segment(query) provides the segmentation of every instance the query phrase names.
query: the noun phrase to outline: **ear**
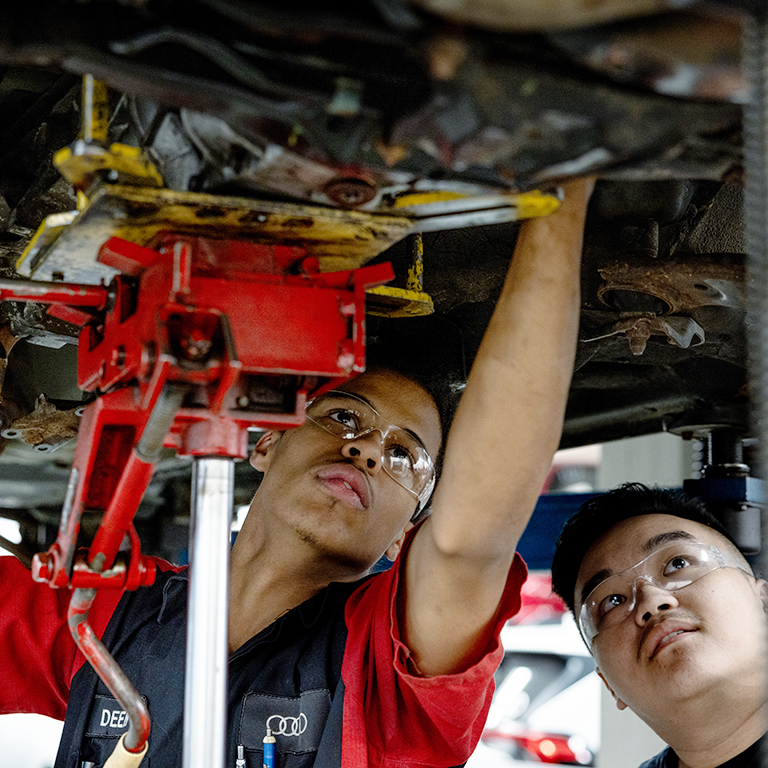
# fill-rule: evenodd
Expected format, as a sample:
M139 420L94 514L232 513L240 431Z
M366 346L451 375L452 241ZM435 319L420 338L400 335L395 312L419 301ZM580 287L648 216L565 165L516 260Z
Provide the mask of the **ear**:
M390 561L394 562L397 558L401 550L407 533L415 526L410 520L406 525L402 533L398 539L390 545L390 547L385 551L385 555Z
M282 432L275 430L271 430L264 433L260 438L251 454L249 461L254 468L261 472L266 472L271 462L270 448L274 446L282 435Z
M617 707L620 711L627 708L627 704L619 698L611 687L602 673L599 668L596 668L596 672L603 682L613 698L615 699Z

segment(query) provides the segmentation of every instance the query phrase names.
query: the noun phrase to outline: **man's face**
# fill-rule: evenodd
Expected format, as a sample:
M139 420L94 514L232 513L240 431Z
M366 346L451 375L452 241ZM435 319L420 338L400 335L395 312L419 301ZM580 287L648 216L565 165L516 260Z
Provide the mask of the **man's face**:
M640 579L636 582L637 601L633 611L622 621L598 633L592 640L592 651L601 674L621 706L627 705L648 722L662 720L711 692L726 690L739 693L742 698L764 700L766 627L763 598L765 582L756 580L741 570L730 567L716 569L686 587L670 592ZM576 616L595 580L625 571L678 537L691 536L697 541L715 546L731 554L735 550L729 542L708 526L670 515L654 514L632 518L619 522L600 537L587 552L579 571L575 591Z
M376 431L348 441L334 436L309 421L303 426L267 436L267 442L251 459L253 466L266 473L256 498L271 512L270 522L288 527L303 540L338 562L348 563L352 572L365 572L383 553L396 554L396 544L416 509L417 499L392 479L381 467L381 434ZM387 420L416 434L434 460L440 448L441 432L438 413L432 398L412 380L391 372L375 371L365 373L337 388L364 398Z

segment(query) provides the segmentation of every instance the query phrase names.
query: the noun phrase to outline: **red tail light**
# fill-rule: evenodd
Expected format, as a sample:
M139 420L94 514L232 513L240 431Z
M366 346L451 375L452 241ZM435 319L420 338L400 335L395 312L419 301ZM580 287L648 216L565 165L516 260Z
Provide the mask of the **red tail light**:
M578 737L569 737L565 735L528 731L524 731L517 733L510 733L494 729L485 730L482 737L484 742L513 752L515 757L538 760L545 763L581 765L591 765L593 761L593 755L583 744L583 740Z

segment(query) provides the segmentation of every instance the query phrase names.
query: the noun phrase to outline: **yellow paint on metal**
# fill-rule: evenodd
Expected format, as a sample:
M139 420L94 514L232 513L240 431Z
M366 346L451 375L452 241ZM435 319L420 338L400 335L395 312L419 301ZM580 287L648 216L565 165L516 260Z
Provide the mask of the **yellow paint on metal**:
M108 141L109 119L109 94L106 84L93 78L93 76L87 74L83 76L82 87L82 128L81 137L84 142L89 143L95 142L105 146Z
M424 270L423 259L424 248L422 234L419 232L410 236L411 255L412 257L406 280L406 290L414 292L421 292L423 289L423 274Z
M404 317L412 317L432 314L434 310L433 300L427 293L387 286L379 286L366 291L366 313L373 315L393 318Z
M45 218L15 263L15 270L22 276L29 277L43 254L69 227L78 215L77 210L49 215Z
M464 194L449 190L438 190L434 191L403 194L396 199L394 205L395 209L419 208L417 216L430 216L429 206L454 201L467 200L466 212L481 211L477 204L479 200L487 199L488 209L509 207L510 211L514 213L509 220L524 219L551 214L561 204L558 196L554 193L537 190L520 193L501 194L494 196ZM458 215L462 213L462 206L452 206L450 210L446 209L430 215Z
M95 144L89 144L77 141L74 145L62 148L54 154L53 163L62 175L75 186L80 187L87 185L98 172L107 170L116 172L119 177L130 179L134 185L159 187L163 186L163 180L158 170L146 156L141 148L115 143L107 149Z
M555 193L546 193L539 190L533 191L519 194L515 196L515 203L518 208L518 219L525 219L548 215L554 212L560 206L561 200Z
M408 193L398 196L395 201L394 208L401 208L419 205L426 205L434 203L460 199L469 197L468 195L449 190L434 190L436 191Z
M137 244L152 247L159 233L170 232L185 235L304 247L309 255L317 257L322 271L355 269L412 232L413 224L409 218L333 209L324 207L195 193L185 193L164 189L103 184L90 191L89 204L57 241L46 241L46 252L37 251L37 263L66 264L61 268L66 274L83 266L82 282L89 282L87 272L92 272L98 283L100 272L93 269L99 247L113 235Z
M409 267L406 282L406 288L410 291L419 292L423 285L423 271L424 273L423 261L420 260L415 262Z

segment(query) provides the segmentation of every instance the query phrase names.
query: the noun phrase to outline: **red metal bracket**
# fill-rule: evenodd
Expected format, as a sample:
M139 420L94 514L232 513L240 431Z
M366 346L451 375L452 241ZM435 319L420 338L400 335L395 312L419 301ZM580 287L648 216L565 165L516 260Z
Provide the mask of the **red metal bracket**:
M80 388L101 394L83 413L71 484L56 543L45 553L35 557L34 576L52 586L137 588L154 580L154 564L142 556L132 522L162 445L175 448L181 455L247 457L247 428L252 427L283 429L303 423L306 399L365 369L365 291L394 277L390 264L382 264L349 271L319 274L316 262L300 248L166 236L154 250L112 237L100 250L99 260L122 271L109 287L48 284L45 289L0 284L0 297L31 300L59 305L54 311L85 322L80 335L78 373ZM87 556L76 555L75 550L82 510L102 512L102 521ZM130 559L119 554L127 536L131 544ZM78 307L77 313L60 308Z

